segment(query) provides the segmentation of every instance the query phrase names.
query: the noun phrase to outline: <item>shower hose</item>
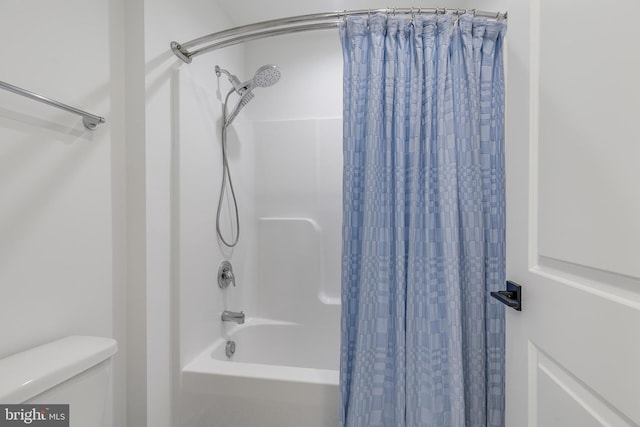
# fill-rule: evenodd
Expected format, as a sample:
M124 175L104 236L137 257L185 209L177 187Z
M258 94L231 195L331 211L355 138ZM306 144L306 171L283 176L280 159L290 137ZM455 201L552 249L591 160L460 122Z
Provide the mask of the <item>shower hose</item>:
M231 90L226 96L223 105L223 111L221 137L222 153L222 165L223 172L218 204L216 218L216 228L217 236L224 245L228 247L233 247L237 245L240 233L240 228L238 207L229 166L227 154L227 127L231 123L227 121L227 104L229 97L235 90ZM235 237L233 231L230 243L223 236L220 225L220 219L223 201L227 186L227 180L229 184L229 190L235 215Z

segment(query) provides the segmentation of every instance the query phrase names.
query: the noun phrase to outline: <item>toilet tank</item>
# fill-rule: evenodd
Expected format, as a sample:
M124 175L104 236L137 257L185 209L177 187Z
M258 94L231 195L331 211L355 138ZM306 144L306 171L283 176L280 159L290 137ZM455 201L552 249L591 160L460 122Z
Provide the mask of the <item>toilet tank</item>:
M10 356L0 360L0 404L69 404L69 418L71 427L104 427L106 404L111 383L111 357L117 352L117 344L115 340L108 338L85 336L71 336Z

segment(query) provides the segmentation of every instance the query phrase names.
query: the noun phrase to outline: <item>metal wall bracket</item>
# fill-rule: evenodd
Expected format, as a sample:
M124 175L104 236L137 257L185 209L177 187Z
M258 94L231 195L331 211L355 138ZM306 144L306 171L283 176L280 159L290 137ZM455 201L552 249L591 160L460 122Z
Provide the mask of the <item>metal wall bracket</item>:
M522 311L521 286L516 283L511 281L507 281L507 290L503 291L491 292L491 296L499 301L504 304L518 311Z
M174 41L170 43L170 45L171 49L176 56L186 63L192 63L192 59L189 55L188 57L189 52L185 50L183 50L181 45Z

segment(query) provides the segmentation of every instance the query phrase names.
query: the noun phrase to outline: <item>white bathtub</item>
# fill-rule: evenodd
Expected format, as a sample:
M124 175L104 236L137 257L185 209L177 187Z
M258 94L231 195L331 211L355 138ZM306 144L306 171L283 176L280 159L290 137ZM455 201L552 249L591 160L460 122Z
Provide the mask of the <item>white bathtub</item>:
M196 399L207 403L200 406L208 409L196 414L188 414L180 423L185 426L218 427L336 427L338 420L338 378L339 350L333 334L327 336L325 328L261 319L248 319L244 325L231 327L225 337L215 342L182 369L182 389L187 399ZM235 341L236 351L230 360L224 353L227 340Z

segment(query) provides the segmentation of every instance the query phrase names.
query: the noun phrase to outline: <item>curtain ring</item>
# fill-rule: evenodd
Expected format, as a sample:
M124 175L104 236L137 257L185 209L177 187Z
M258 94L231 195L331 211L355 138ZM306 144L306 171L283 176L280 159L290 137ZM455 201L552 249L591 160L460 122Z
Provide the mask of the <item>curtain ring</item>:
M338 19L340 19L344 21L346 20L347 12L347 10L345 9L341 11L338 11Z

